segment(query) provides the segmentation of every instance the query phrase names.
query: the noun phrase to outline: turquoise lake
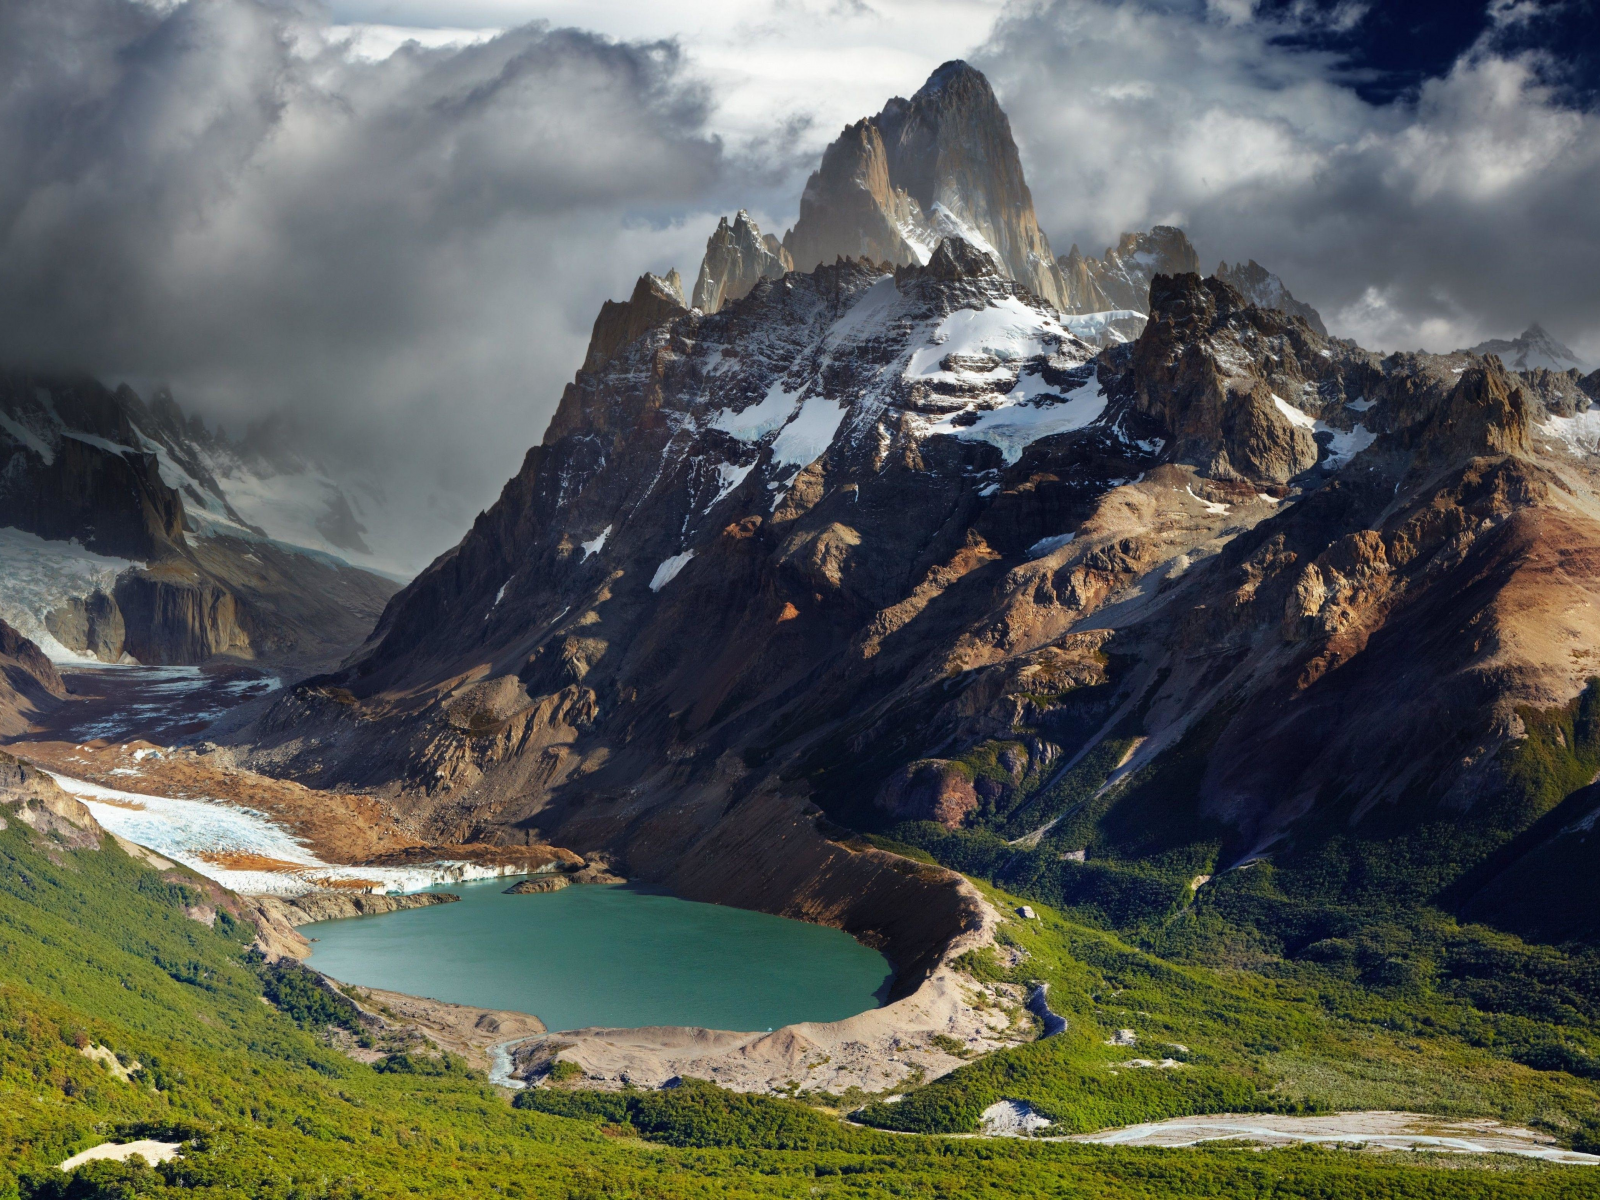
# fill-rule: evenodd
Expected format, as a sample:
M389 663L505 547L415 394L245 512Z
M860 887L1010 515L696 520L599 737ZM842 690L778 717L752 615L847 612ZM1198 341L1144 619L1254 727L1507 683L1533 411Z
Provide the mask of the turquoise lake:
M340 981L481 1007L537 1014L551 1030L598 1026L689 1025L732 1030L763 1030L801 1021L834 1021L880 1005L892 972L886 959L838 930L720 905L691 902L636 886L572 886L553 893L515 896L502 894L513 880L501 879L438 888L461 896L461 902L377 916L323 922L300 929L313 942L311 966Z

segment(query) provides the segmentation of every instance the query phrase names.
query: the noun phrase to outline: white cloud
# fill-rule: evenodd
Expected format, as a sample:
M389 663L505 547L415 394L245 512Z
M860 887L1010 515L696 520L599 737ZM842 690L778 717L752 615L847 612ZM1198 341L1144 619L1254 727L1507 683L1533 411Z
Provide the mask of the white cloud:
M1540 82L1536 57L1500 55L1489 38L1412 97L1384 106L1360 100L1334 58L1277 44L1282 26L1251 18L1235 7L1077 0L1013 8L974 62L988 72L1012 118L1042 222L1060 251L1075 239L1097 254L1121 231L1166 221L1186 226L1208 270L1220 259L1256 258L1282 275L1295 294L1321 307L1334 330L1377 348L1447 348L1517 332L1535 318L1576 346L1600 342L1600 235L1592 214L1600 180L1600 115L1565 108ZM1502 6L1501 22L1521 19L1513 6Z

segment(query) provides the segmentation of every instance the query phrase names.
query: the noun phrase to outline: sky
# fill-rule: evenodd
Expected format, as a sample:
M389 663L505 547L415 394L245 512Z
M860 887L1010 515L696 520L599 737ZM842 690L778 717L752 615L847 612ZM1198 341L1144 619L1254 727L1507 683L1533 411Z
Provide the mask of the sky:
M626 296L639 272L677 267L690 282L717 217L743 207L780 236L823 147L846 124L915 89L939 62L962 56L987 73L1011 119L1042 225L1056 250L1099 254L1123 230L1170 222L1186 228L1206 267L1254 257L1320 310L1332 331L1375 349L1452 349L1539 323L1600 365L1600 0L1369 3L1354 0L592 0L13 0L0 6L0 362L80 370L147 388L168 383L181 403L236 434L269 417L383 501L380 517L416 530L410 570L451 545L535 445L579 361L600 302Z

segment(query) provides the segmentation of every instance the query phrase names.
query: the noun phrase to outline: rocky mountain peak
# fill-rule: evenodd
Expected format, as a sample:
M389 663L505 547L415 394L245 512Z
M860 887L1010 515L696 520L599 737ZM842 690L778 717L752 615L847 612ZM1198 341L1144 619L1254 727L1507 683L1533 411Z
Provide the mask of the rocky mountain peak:
M943 280L951 280L996 276L1001 273L993 258L959 236L952 236L941 240L924 271L928 277Z
M1467 352L1478 355L1497 355L1510 370L1527 371L1541 368L1559 372L1571 370L1587 371L1589 367L1575 352L1548 333L1538 322L1534 322L1519 336L1513 339L1489 339L1474 346Z
M822 165L805 186L799 219L782 241L796 268L804 270L845 256L900 265L928 263L941 238L956 235L994 258L1004 272L1059 308L1065 300L1061 277L1037 219L1008 121L984 75L964 62L954 61L941 66L911 99L892 98L878 115L848 126L824 154Z
M746 211L741 209L731 224L725 216L709 239L694 289L692 306L708 314L717 312L724 304L747 295L761 278L779 278L794 267L794 261L775 236L762 233Z
M1295 299L1278 277L1252 259L1248 263L1231 266L1224 261L1219 263L1215 276L1231 285L1252 303L1265 308L1272 308L1303 319L1320 335L1327 336L1327 330L1317 310L1310 305Z
M605 301L595 321L585 362L585 370L596 370L623 348L651 329L687 311L679 275L674 269L665 278L648 272L640 277L628 301Z
M1199 274L1199 257L1183 230L1173 226L1156 226L1145 232L1123 232L1116 246L1107 248L1103 258L1085 258L1074 243L1068 255L1057 261L1066 290L1064 312L1081 313L1123 310L1141 314L1151 311L1150 286L1155 275Z

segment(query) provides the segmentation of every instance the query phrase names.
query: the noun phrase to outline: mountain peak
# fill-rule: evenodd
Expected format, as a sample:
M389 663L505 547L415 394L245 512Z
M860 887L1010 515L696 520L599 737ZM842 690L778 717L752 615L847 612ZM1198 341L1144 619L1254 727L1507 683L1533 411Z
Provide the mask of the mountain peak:
M934 70L916 95L913 100L927 98L963 85L981 88L983 92L992 97L992 88L984 74L960 58L947 61Z
M1494 354L1501 358L1509 369L1521 371L1533 370L1541 368L1557 372L1572 370L1587 371L1590 366L1572 350L1548 333L1539 322L1533 321L1521 335L1513 339L1488 339L1470 348L1469 353L1480 355Z
M740 209L731 224L727 217L723 217L708 242L692 298L692 306L707 314L715 313L727 303L747 295L762 278L780 278L788 271L794 269L794 262L776 238L769 234L764 235L745 209Z
M878 114L847 127L825 152L820 167L807 181L798 220L782 241L796 269L807 271L841 257L887 261L896 265L927 265L941 240L956 236L992 257L1008 275L1059 308L1066 300L1060 272L1037 220L1009 122L985 76L965 62L955 59L939 67L910 99L892 98Z

